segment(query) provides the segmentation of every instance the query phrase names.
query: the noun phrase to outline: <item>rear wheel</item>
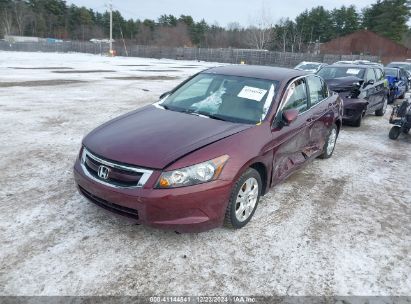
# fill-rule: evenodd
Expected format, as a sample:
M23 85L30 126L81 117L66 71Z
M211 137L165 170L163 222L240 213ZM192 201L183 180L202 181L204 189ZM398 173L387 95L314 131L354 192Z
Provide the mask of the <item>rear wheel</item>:
M393 126L390 130L389 134L389 138L393 140L399 139L398 138L401 132L401 128L398 126Z
M381 108L375 111L375 115L378 116L383 116L385 114L387 107L387 97L384 97L383 104Z
M388 96L388 103L390 104L394 103L395 99L394 96L395 95L390 93Z
M338 134L336 125L333 125L329 132L329 134L327 135L323 149L323 153L320 157L320 158L325 159L330 158L332 155L334 151L335 145L337 140Z
M239 229L245 226L251 219L255 211L258 204L262 189L262 183L260 175L255 169L249 168L237 181L232 191L229 203L226 210L224 225L230 228Z

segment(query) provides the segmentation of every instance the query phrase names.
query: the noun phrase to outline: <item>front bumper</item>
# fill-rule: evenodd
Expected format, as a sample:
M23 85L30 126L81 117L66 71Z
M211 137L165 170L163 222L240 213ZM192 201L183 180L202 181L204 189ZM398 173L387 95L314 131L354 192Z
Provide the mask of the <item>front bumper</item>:
M365 111L367 103L366 101L362 99L350 98L343 98L344 103L343 110L343 122L347 122L349 123L354 122L359 119L359 118Z
M359 119L360 116L362 115L363 111L359 109L351 108L344 108L343 117L343 121L346 122L353 122Z
M232 186L232 182L219 180L198 185L173 189L131 188L114 188L95 181L86 176L80 163L77 159L74 169L74 175L75 181L80 193L91 201L107 209L136 219L138 223L161 229L173 230L181 233L190 232L202 232L222 225Z

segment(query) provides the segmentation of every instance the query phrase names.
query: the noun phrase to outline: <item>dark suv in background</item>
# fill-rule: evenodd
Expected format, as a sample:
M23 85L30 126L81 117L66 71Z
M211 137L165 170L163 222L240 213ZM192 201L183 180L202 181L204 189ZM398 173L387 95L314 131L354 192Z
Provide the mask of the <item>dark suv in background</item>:
M334 64L322 68L317 74L323 78L331 90L337 92L344 99L344 122L356 126L360 126L363 117L367 114L375 113L378 116L383 116L386 111L389 92L388 83L384 76L384 72L380 65L364 64Z

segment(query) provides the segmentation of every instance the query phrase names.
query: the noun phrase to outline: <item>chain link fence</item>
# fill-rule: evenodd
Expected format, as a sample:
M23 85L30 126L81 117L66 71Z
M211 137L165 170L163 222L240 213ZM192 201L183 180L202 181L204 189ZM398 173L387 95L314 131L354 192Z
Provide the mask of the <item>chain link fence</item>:
M367 60L375 62L379 62L379 57L375 56L357 55L342 55L320 54L281 52L241 49L223 48L219 49L201 48L163 47L134 45L127 47L127 52L123 45L112 46L118 56L123 56L153 58L162 58L182 60L192 60L235 64L242 63L258 65L293 67L302 61L307 61L324 62L330 64L342 60ZM105 55L109 53L109 48L108 44L74 41L58 43L28 42L9 43L5 41L0 41L0 50L9 51L40 52L59 52L64 53L75 52Z

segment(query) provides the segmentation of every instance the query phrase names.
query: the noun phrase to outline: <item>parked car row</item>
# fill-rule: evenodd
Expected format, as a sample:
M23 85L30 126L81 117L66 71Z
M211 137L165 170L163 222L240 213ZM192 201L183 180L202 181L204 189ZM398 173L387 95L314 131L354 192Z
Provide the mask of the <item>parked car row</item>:
M321 76L327 83L330 89L340 94L344 101L344 122L354 126L360 126L365 115L373 113L378 116L382 116L386 113L387 103L392 103L399 98L404 98L405 94L411 87L411 62L392 62L385 67L381 64L363 60L357 60L355 61L340 61L330 65L323 66L315 73Z
M344 112L343 121L354 126L360 126L363 118L365 115L373 113L378 116L383 116L386 111L389 91L382 68L378 66L359 64L333 64L320 70L317 74L325 80L330 89L338 93L344 101Z

